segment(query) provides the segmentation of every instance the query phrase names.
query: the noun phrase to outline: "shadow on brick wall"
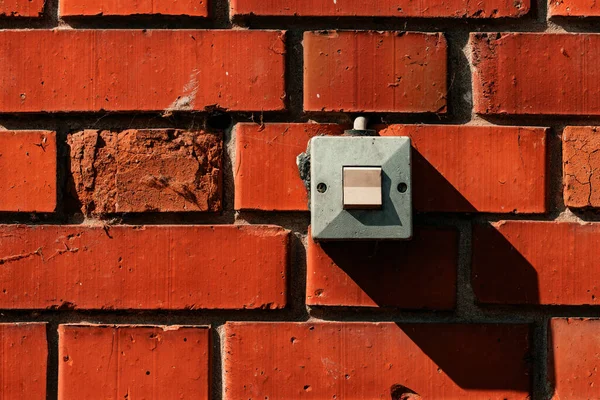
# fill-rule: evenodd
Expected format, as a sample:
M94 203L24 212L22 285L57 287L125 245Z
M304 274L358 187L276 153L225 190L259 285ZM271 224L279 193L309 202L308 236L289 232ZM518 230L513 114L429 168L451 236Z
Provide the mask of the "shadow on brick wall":
M416 211L421 212L449 211L454 210L461 212L477 212L477 210L431 163L413 147L412 151L413 191L413 204Z
M315 243L311 262L315 264L310 272L307 299L309 304L319 306L357 306L410 309L453 310L456 305L458 255L458 233L453 227L416 227L413 240L406 242L325 242ZM527 354L511 351L511 344L500 344L501 340L512 340L512 335L494 337L495 333L482 331L479 340L477 334L466 335L461 325L450 325L442 331L439 325L398 325L414 343L460 387L466 390L487 390L526 393L532 391L533 372L529 354L530 343L522 343L520 349L527 348ZM504 305L539 305L538 277L535 269L496 228L488 224L478 224L473 228L472 283L477 303ZM414 188L416 208L427 208L442 201L446 207L469 211L477 211L418 151L413 151ZM399 391L392 395L392 400L408 398L414 388L404 387L400 376L398 382ZM435 188L435 192L429 195L428 188ZM421 180L427 183L422 187L418 187ZM519 337L531 338L529 334L525 334ZM528 330L529 326L516 327Z

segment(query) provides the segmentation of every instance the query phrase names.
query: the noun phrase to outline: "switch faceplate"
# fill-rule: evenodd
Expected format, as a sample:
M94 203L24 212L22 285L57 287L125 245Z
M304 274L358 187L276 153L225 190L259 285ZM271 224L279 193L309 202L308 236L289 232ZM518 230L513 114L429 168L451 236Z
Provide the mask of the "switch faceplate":
M411 148L410 139L406 137L336 137L320 136L312 139L310 145L311 173L311 221L312 237L316 240L359 240L410 239L412 235L412 193L411 170Z

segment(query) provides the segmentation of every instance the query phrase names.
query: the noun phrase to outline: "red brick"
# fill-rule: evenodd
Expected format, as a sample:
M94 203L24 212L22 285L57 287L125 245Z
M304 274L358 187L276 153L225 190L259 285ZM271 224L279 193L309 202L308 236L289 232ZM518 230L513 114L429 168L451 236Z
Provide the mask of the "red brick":
M306 150L308 142L312 137L320 135L333 135L343 133L344 128L340 125L326 124L267 124L260 126L253 124L238 124L235 129L236 145L235 190L235 209L249 209L273 211L304 211L308 209L307 191L299 175L296 159L298 155Z
M285 90L284 85L284 35L281 31L231 30L6 30L0 32L0 78L0 112L137 111L171 111L202 110L215 106L231 110L252 110L263 111L284 109Z
M446 113L447 45L442 33L329 31L331 32L305 32L304 37L304 109L308 111L335 111L354 112L371 111L375 112Z
M166 2L160 1L156 2L152 0L141 0L133 2L125 2L117 0L63 0L59 3L61 16L93 16L97 15L112 16L123 16L145 14L180 15L195 16L204 17L208 16L207 4L207 0L179 0Z
M0 383L1 395L3 399L20 400L46 400L46 375L47 371L48 347L46 337L46 325L42 323L6 323L0 325Z
M257 308L272 309L285 307L287 295L286 285L289 232L279 227L265 226L117 226L107 227L67 226L30 226L6 225L0 227L0 309L39 309L61 307L84 309L227 309Z
M413 147L413 192L415 208L423 212L449 212L542 213L546 211L546 128L488 126L402 125L393 125L380 131L381 136L410 136Z
M209 399L210 393L210 330L202 327L158 326L110 326L88 325L59 325L59 400L94 399Z
M558 16L589 17L595 17L600 16L600 6L593 2L581 0L549 0L548 5L548 11L550 16Z
M57 201L57 165L56 136L54 132L40 131L0 131L0 211L19 212L52 212L56 209Z
M23 17L42 17L44 10L45 0L3 0L0 4L0 16Z
M447 325L376 323L227 323L224 332L224 399L258 398L281 399L408 399L407 394L415 393L425 399L528 399L530 390L530 367L525 359L529 348L529 327L525 325Z
M573 208L600 207L600 178L595 174L600 166L600 153L597 152L600 147L600 135L597 127L566 127L563 133L563 167L564 201L566 206Z
M475 112L482 114L574 115L600 115L600 97L595 95L600 89L600 65L597 61L600 57L600 35L592 34L501 33L472 33L471 38L474 68L473 77L474 99Z
M298 16L355 16L378 17L440 17L463 18L483 18L518 17L527 14L531 3L527 0L512 2L505 2L497 0L486 0L474 3L462 0L455 0L440 2L431 2L425 5L407 0L400 1L394 0L382 0L378 1L366 0L323 1L317 0L298 0L294 1L284 0L231 0L231 15Z
M458 253L458 233L455 229L421 228L415 230L413 240L405 242L357 242L350 246L343 242L315 242L309 238L307 261L307 288L306 301L308 305L321 306L382 307L396 307L408 309L451 309L455 308Z
M553 399L558 400L599 398L600 390L598 386L598 371L600 367L600 336L597 332L600 328L600 320L578 319L551 319L549 326L548 349L548 371L551 389L553 390Z
M222 135L180 130L128 130L119 132L88 130L70 135L68 139L71 155L71 177L73 181L73 193L81 205L82 212L86 214L100 214L120 212L134 212L155 211L172 212L195 211L220 211L222 192Z
M599 304L600 261L595 253L600 239L600 224L583 224L559 222L540 222L504 221L490 225L476 225L473 234L472 284L478 301L482 303L505 304L580 305L591 304Z
M486 126L415 125L391 125L378 130L381 136L410 136L413 142L413 176L415 209L424 212L451 212L542 213L546 211L546 128ZM263 126L240 124L236 129L236 209L307 211L306 191L297 171L296 156L305 150L310 138L320 134L340 134L345 127L334 125L300 124L267 124Z

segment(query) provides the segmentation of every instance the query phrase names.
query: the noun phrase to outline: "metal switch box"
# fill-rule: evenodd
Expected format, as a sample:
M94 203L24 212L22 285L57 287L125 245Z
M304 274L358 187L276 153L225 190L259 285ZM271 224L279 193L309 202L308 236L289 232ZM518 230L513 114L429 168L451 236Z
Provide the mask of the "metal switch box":
M316 240L363 240L408 239L412 238L412 193L411 170L411 148L410 139L406 137L380 137L366 136L349 137L318 136L311 139L310 148L311 223L312 237Z
M382 178L381 174L382 172L381 167L343 167L343 203L344 209L372 209L381 208L382 204Z

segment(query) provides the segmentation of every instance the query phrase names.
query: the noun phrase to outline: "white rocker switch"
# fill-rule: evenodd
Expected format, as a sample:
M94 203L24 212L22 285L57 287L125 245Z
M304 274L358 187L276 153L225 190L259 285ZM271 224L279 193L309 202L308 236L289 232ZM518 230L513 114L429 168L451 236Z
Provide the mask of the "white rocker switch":
M382 167L349 167L343 167L343 209L380 209L382 206Z

